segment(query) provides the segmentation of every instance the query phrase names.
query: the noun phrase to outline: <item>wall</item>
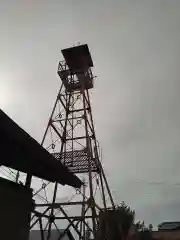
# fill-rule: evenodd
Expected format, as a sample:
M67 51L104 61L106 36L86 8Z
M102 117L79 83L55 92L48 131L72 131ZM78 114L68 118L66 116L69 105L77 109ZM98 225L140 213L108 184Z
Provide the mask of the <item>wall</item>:
M180 230L176 230L178 231L173 231L165 232L167 231L161 232L162 231L153 232L153 237L154 239L158 239L159 240L159 239L168 240L180 240Z
M16 184L7 180L3 179L0 178L0 239L3 240L28 240L30 219L32 207L32 192L30 189L26 189L25 187L18 184Z

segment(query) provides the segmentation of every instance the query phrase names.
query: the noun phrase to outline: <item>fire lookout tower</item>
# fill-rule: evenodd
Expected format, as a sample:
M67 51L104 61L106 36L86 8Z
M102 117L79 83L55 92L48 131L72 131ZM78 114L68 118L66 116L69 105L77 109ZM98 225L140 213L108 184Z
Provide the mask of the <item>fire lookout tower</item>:
M97 239L97 233L99 221L98 216L99 211L108 207L113 207L114 203L102 165L100 157L100 151L99 144L96 138L92 114L90 98L90 90L94 85L94 77L92 71L93 63L89 49L87 44L61 50L65 61L60 61L58 67L58 74L62 82L61 86L56 99L42 142L43 147L49 151L57 161L59 161L68 168L70 172L77 175L84 183L80 190L69 188L65 191L57 182L53 183L46 181L38 184L37 180L32 181L32 189L34 185L37 190L34 194L35 206L39 215L35 216L31 221L31 229L37 228L38 221L34 219L39 218L43 219L40 227L41 231L41 239L51 240L51 235L52 229L64 229L64 231L59 231L59 236L57 240L62 238L69 230L76 239L88 240L91 239ZM62 193L72 197L62 199ZM46 230L46 239L43 234Z

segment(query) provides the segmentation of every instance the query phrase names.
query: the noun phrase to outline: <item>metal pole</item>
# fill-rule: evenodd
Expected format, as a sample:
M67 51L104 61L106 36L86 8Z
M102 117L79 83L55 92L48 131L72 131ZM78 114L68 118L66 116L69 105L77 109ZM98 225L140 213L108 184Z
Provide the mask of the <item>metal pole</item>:
M101 164L100 161L98 161L100 166L101 172L102 170L102 175L104 179L106 186L111 202L111 203L114 209L115 207L114 201L112 197L112 196L107 180ZM92 116L91 105L92 104L89 104L89 108L91 109L89 109L91 121L92 123L93 133L94 131L95 146L97 149L96 139L93 120ZM87 91L88 101L90 102L89 93L87 89ZM105 198L105 197L106 196L102 197Z
M66 114L66 119L64 129L62 139L63 137L62 141L60 153L62 153L64 145L65 145L66 133L66 129L68 116L69 112L69 108L71 96L70 93L68 96L68 94L65 96L69 97L68 101L66 97L66 107L67 105ZM48 233L47 240L51 239L50 238L51 233L50 235L51 228L53 217L54 210L52 207L51 212L50 216L51 216L49 224ZM56 181L54 191L52 204L54 204L56 199L57 191L58 187L58 183Z
M91 162L90 162L92 157L92 153L89 148L89 142L90 140L88 134L87 117L86 109L85 96L85 90L83 89L83 99L84 115L85 128L86 134L86 144L88 155L89 174L89 179L90 195L91 204L92 216L92 222L93 226L94 238L96 238L96 230L95 213L94 201L93 192L92 175L91 170Z

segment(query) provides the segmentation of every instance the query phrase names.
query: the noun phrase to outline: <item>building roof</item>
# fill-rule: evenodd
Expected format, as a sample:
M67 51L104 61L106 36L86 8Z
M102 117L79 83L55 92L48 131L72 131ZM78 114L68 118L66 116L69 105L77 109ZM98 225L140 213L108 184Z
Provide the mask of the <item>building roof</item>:
M40 240L41 238L41 234L40 230L31 230L29 236L29 240ZM54 229L56 230L51 230L51 236L49 240L57 240L60 234L61 234L65 231L61 229L58 230ZM67 230L67 232L65 234L62 238L62 240L74 240L74 238L69 230ZM44 235L45 239L46 239L48 232L49 231L44 231Z
M0 109L0 165L3 165L40 178L53 182L57 181L59 183L63 185L67 184L68 185L78 188L80 188L82 184L81 180L75 175L69 172L68 168L63 165L60 161L58 161L47 151L34 139L27 133L21 128L10 118Z
M166 231L175 230L179 230L180 228L180 222L164 222L158 225L158 231Z

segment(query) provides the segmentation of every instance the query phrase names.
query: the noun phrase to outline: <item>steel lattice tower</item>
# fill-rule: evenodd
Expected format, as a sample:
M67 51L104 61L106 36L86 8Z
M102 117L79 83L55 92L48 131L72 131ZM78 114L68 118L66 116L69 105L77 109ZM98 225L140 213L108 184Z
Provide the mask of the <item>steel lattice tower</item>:
M32 217L31 224L31 229L40 227L42 240L45 239L50 239L51 229L58 229L62 228L66 231L59 233L60 240L69 228L72 234L77 238L87 240L92 239L96 239L96 234L98 227L98 214L101 209L114 206L113 200L100 159L100 151L99 144L97 140L93 121L90 97L90 92L93 87L94 77L92 71L93 64L89 50L87 45L81 45L62 50L65 60L59 62L58 69L58 74L62 82L61 86L59 91L41 144L54 156L57 161L61 161L72 172L82 179L84 183L83 187L79 190L68 188L66 194L73 196L69 199L58 200L64 192L63 188L56 183L55 184L44 181L40 186L41 180L32 179L32 188L34 185L37 191L34 191L34 198L36 205L35 213ZM48 231L48 236L45 238L43 234L44 230Z

